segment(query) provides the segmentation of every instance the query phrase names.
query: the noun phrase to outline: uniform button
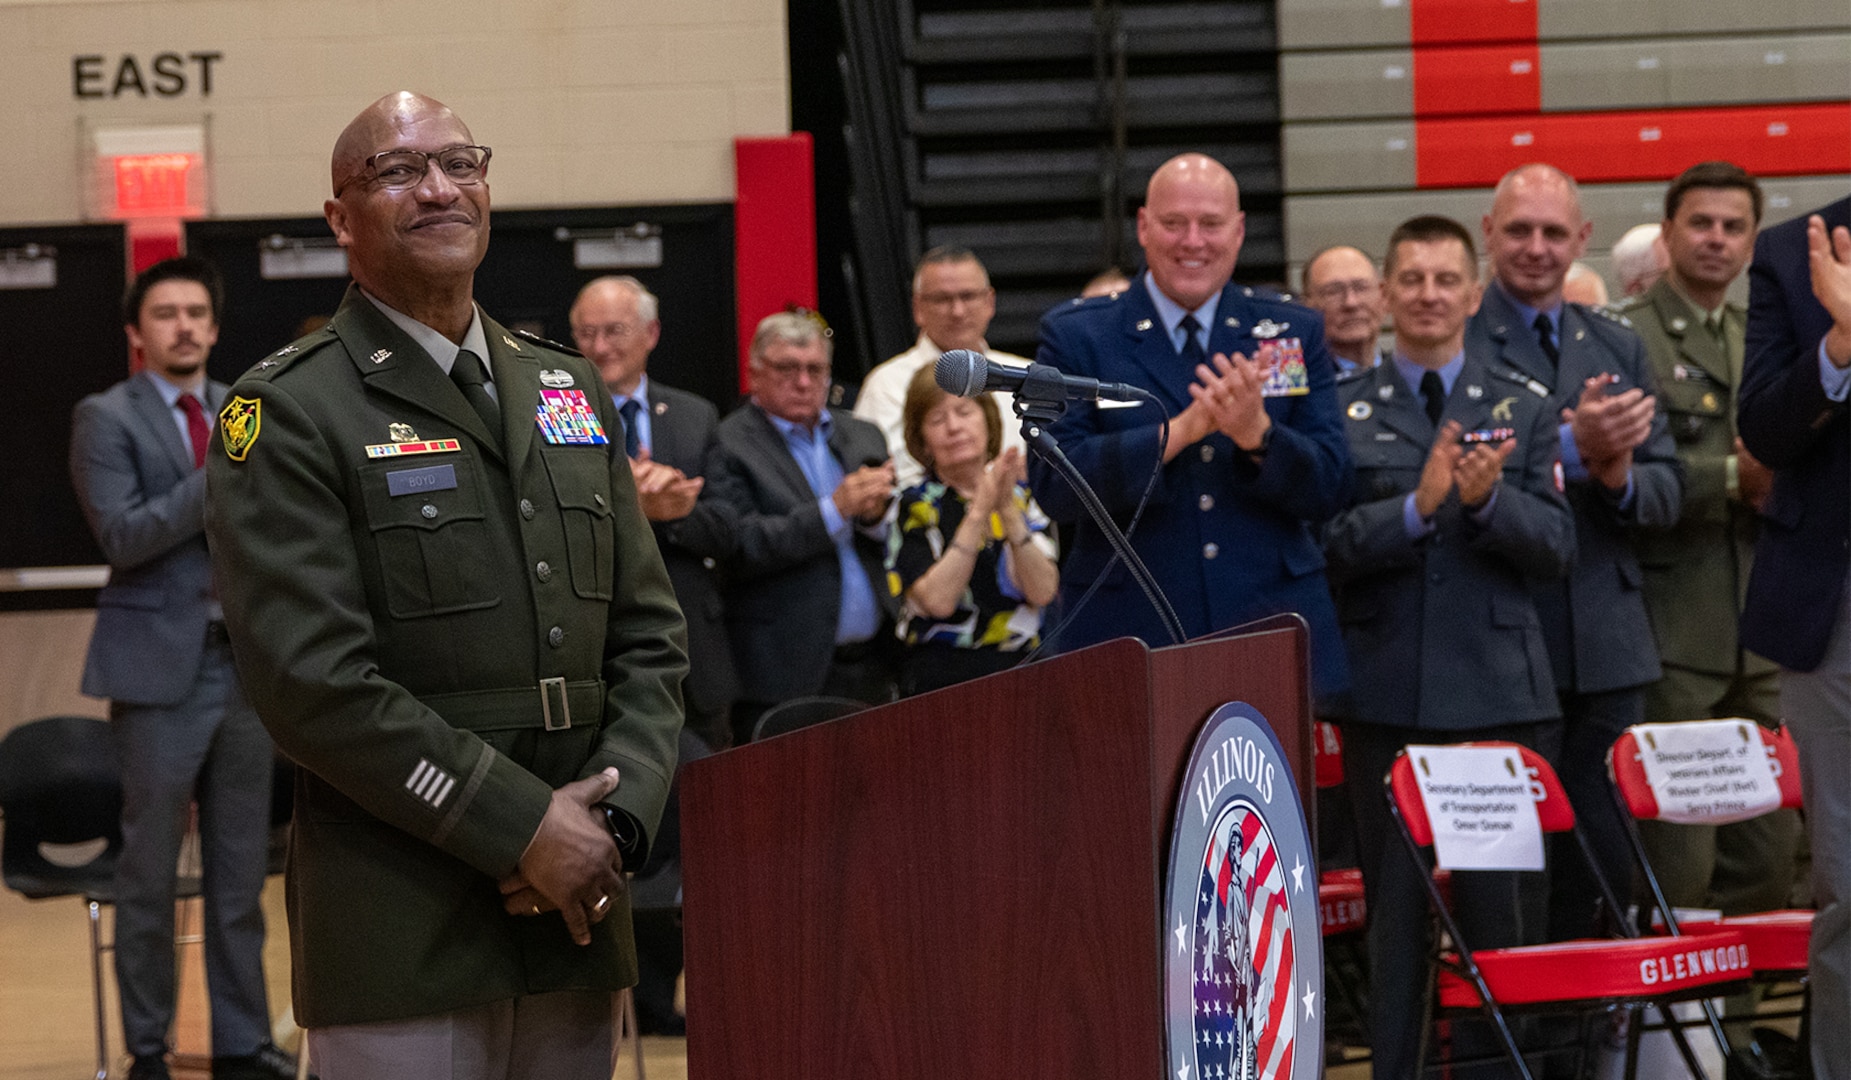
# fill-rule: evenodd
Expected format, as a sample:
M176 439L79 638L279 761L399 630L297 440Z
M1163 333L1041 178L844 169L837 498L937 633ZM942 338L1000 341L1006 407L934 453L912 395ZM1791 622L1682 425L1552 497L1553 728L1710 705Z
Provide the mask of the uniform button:
M544 583L549 581L553 575L553 570L549 563L545 561L541 561L536 564L535 571L537 577L540 582Z
M556 648L563 645L565 638L565 632L562 627L554 626L548 632L547 638L549 645Z
M1198 500L1199 509L1206 512L1212 510L1215 504L1214 496L1207 494L1202 494Z
M1210 560L1214 559L1218 556L1219 550L1217 543L1210 542L1204 545L1202 552L1204 558Z
M601 507L606 505L605 497L600 493L594 493L593 497L595 504Z
M523 519L531 520L535 515L535 508L533 504L530 500L523 498L519 504L519 511Z
M1212 445L1203 445L1200 449L1200 459L1205 463L1212 462L1216 451Z
M421 508L421 515L427 519L433 519L437 517L439 512L435 505L427 504Z
M705 557L702 561L703 569L712 570L716 568L716 560L711 557Z

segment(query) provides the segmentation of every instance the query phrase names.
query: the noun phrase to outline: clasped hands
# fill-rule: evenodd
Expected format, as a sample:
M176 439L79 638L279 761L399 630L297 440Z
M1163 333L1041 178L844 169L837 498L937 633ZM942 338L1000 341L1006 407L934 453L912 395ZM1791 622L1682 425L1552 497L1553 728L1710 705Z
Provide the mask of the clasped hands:
M619 771L613 766L598 774L556 788L537 831L519 861L516 870L498 882L505 909L510 915L533 916L556 910L560 912L574 941L581 946L590 944L590 927L608 915L612 900L625 888L621 856L599 803L618 787Z
M1570 426L1576 448L1589 475L1610 491L1618 492L1624 489L1631 470L1633 451L1649 437L1656 406L1655 399L1636 386L1614 395L1609 389L1618 377L1608 373L1586 379L1576 407L1562 409L1561 419Z
M843 517L865 525L875 524L883 517L894 493L895 471L890 460L876 465L866 465L846 474L832 494L833 501Z
M1450 493L1456 489L1462 506L1469 510L1481 509L1488 501L1501 477L1503 466L1518 445L1514 439L1507 439L1495 445L1483 442L1474 444L1468 449L1460 440L1463 428L1457 420L1447 420L1442 424L1425 462L1415 494L1415 509L1422 519L1431 518Z
M681 520L691 512L704 485L704 477L688 477L677 468L652 460L648 450L644 449L630 463L640 505L647 520L664 522Z
M1277 364L1277 345L1267 341L1251 358L1241 353L1215 354L1208 363L1195 366L1196 381L1188 387L1192 402L1171 423L1171 438L1165 449L1166 462L1182 449L1218 431L1230 438L1239 449L1251 453L1259 451L1272 422L1264 406L1263 388L1271 365Z

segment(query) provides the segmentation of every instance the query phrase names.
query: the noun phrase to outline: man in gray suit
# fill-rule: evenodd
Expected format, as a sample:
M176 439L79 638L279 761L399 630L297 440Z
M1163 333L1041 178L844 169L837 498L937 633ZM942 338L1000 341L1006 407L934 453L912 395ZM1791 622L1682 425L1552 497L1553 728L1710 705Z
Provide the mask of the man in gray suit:
M1560 752L1551 756L1607 879L1623 890L1631 875L1631 854L1605 779L1605 753L1627 726L1644 721L1644 690L1662 671L1641 590L1643 577L1635 546L1639 529L1669 527L1679 519L1683 474L1663 410L1659 408L1643 343L1618 317L1562 299L1569 265L1584 252L1593 224L1583 216L1575 180L1549 165L1525 165L1502 178L1482 227L1494 277L1468 330L1468 349L1518 371L1546 390L1550 407L1562 417L1558 433L1568 501L1574 513L1578 557L1566 581L1537 582L1534 595L1561 701L1563 728ZM1550 934L1555 941L1593 933L1598 892L1577 854L1565 850L1551 862Z
M124 783L123 848L117 870L116 967L131 1080L162 1080L175 1001L174 916L177 859L192 803L198 801L205 902L205 952L216 1079L295 1076L294 1060L273 1045L261 956L266 928L259 901L266 868L274 748L239 685L213 585L204 528L208 418L221 408L228 388L206 377L206 360L216 340L223 291L216 268L196 258L160 262L140 274L127 292L123 312L127 337L143 359L144 371L79 403L74 414L70 470L81 504L112 571L102 592L82 683L84 693L109 699L113 735Z
M773 704L821 692L878 704L892 699L896 645L884 566L887 507L893 497L894 469L879 427L827 406L831 359L830 342L821 325L810 316L780 312L761 320L751 345L752 400L720 422L705 479L731 515L737 546L727 598L727 615L742 698L734 710L734 739L746 742L758 717Z

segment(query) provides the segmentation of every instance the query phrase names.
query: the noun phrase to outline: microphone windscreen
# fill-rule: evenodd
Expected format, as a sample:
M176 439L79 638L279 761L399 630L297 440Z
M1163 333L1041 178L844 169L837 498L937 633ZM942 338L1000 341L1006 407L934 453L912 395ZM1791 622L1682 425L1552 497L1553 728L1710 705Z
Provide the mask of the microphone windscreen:
M984 355L973 350L957 349L944 352L936 363L934 375L936 384L947 393L962 397L972 397L984 391L987 378L988 361Z

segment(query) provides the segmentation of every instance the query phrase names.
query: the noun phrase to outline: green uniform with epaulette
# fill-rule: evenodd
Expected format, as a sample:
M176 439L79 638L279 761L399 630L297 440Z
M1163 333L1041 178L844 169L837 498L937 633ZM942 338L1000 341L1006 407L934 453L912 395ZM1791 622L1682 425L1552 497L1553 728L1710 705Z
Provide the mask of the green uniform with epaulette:
M1736 484L1735 407L1744 361L1745 312L1738 304L1725 304L1716 323L1676 290L1667 275L1645 293L1615 305L1643 341L1684 472L1683 506L1675 526L1638 532L1644 595L1665 676L1646 690L1646 718L1653 723L1740 715L1773 726L1779 717L1777 666L1739 647L1737 626L1757 533L1756 511L1740 499ZM1790 811L1723 828L1646 824L1647 847L1673 904L1720 908L1731 915L1783 906L1793 873L1799 821Z
M296 1019L307 1027L414 1017L554 990L616 990L635 981L628 901L620 895L586 947L575 946L560 915L507 916L496 881L514 870L557 787L615 765L622 778L606 802L654 833L674 766L686 661L683 621L623 453L620 422L592 364L564 347L514 335L482 316L503 431L492 433L431 356L353 287L329 326L261 361L234 386L210 457L208 527L220 595L248 694L281 748L300 765L288 882ZM563 437L558 423L560 402L585 405Z

